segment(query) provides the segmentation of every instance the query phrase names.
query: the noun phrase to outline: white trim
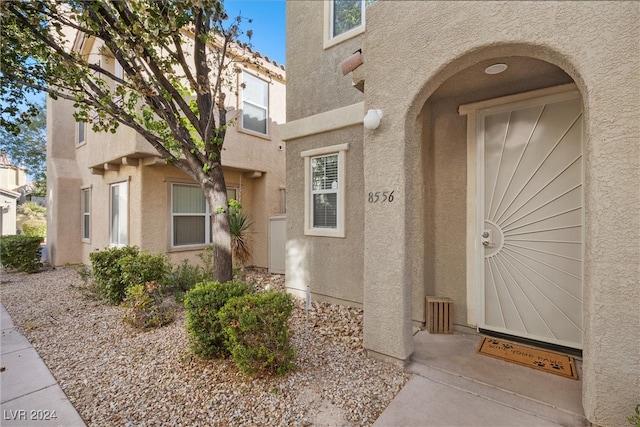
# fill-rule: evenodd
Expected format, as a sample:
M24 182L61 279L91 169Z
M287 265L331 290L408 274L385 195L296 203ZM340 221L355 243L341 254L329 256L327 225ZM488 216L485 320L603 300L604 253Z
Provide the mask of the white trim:
M334 37L333 34L333 0L324 0L324 20L325 24L324 26L323 48L327 49L338 44L364 33L366 24L366 0L361 0L362 8L361 24L345 32Z
M124 246L128 245L129 239L129 223L128 219L129 209L129 180L125 181L122 181L109 184L109 238L110 246ZM119 223L118 232L124 229L126 242L120 242L118 236L118 241L114 243L113 226L113 188L117 186L121 187L122 192L119 196L119 207L118 214L120 215L118 225ZM120 206L120 203L124 203L124 207Z
M240 97L240 101L239 130L255 135L263 137L269 137L269 121L270 113L269 115L270 91L270 86L269 82L254 73L250 73L245 70L243 70L241 74L241 82L240 86L241 90ZM266 107L245 99L244 92L245 88L241 85L246 83L246 75L265 84L267 91L267 100ZM250 105L258 109L265 109L265 133L251 129L244 126L244 106L245 102Z
M358 103L303 118L285 123L282 127L282 140L287 141L339 129L355 125L362 125L365 111L364 102Z
M81 188L81 241L87 243L91 241L91 228L92 214L91 210L92 198L92 186ZM88 191L89 201L89 207L85 203L85 195ZM89 226L88 229L85 226L85 218L88 217ZM85 235L89 235L86 238Z
M343 238L346 236L345 226L346 178L346 152L349 148L349 143L342 144L303 151L300 156L304 158L304 170L305 176L304 183L305 187L304 198L305 207L304 222L304 234L310 236L332 237ZM338 154L338 181L337 204L337 224L335 229L319 228L315 228L311 226L311 217L312 213L311 204L311 184L310 180L311 172L311 158L331 154Z

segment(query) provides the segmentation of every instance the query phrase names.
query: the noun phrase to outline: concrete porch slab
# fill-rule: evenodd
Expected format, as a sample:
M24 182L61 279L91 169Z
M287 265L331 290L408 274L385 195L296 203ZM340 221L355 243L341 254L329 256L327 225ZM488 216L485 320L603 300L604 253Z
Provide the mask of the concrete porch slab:
M580 380L569 379L482 355L476 352L481 339L479 334L457 332L453 334L430 334L422 330L414 336L415 350L406 371L414 375L376 422L374 426L400 425L423 426L461 426L465 425L484 426L535 426L557 425L588 426L582 407L581 394L582 384ZM576 360L579 374L581 374L581 362Z

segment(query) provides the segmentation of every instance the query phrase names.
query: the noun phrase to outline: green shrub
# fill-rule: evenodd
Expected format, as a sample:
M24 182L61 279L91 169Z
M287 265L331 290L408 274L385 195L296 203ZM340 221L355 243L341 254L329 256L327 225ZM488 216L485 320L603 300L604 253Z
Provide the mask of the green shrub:
M215 254L213 246L207 246L204 251L197 255L201 259L202 265L202 270L204 278L203 282L204 281L213 281L214 274L213 269L213 262Z
M628 423L635 427L640 427L640 404L637 404L635 408L635 415L632 415L634 416L628 418Z
M165 289L173 293L177 301L184 301L184 294L195 286L195 284L205 281L205 276L204 269L197 265L191 265L185 258L181 264L172 266L167 277Z
M46 233L47 229L46 220L36 219L29 219L22 224L22 229L25 235L29 237L39 237L43 239L46 237Z
M22 235L9 235L0 237L0 262L4 268L12 268L29 273L33 273L39 271L41 264L41 244L43 240L41 237L33 237Z
M157 282L148 282L145 284L139 284L131 286L126 289L126 297L123 305L127 309L124 318L125 322L139 329L144 329L158 327L171 323L174 318L174 312L162 304L162 296L160 292L160 287Z
M165 255L159 254L138 253L123 256L119 261L121 269L121 278L124 284L125 289L131 286L142 284L149 282L154 282L164 283L170 270L170 266L167 262Z
M140 250L134 246L124 246L122 247L113 247L90 253L89 257L92 265L92 272L96 290L98 291L101 297L114 304L120 304L124 298L127 283L123 280L120 260L127 256L137 256Z
M224 329L228 349L238 366L245 374L266 373L283 375L293 368L296 355L294 346L290 343L288 322L294 306L291 296L287 293L275 291L270 291L246 295L232 299L219 311L218 316Z
M222 284L218 282L205 282L196 284L194 288L186 293L184 301L186 312L186 330L190 334L191 348L194 353L205 358L228 355L229 353L226 348L223 329L217 316L218 312L231 298L240 296L250 292L250 287L246 283L238 282L229 282Z

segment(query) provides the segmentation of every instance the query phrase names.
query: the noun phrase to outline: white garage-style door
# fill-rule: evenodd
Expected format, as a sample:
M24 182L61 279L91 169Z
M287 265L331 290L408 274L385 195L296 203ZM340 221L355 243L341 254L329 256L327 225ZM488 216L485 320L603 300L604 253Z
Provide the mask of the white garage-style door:
M581 98L577 90L480 110L477 115L478 173L477 209L480 247L478 266L479 311L478 326L483 329L574 348L582 348L583 240L583 172L582 143L583 119Z

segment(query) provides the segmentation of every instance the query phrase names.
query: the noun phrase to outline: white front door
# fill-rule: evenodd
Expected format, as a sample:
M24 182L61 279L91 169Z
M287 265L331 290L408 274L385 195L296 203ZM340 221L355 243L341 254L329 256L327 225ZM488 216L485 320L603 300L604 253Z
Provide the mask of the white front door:
M482 259L478 261L479 309L478 324L480 328L574 348L582 348L582 258L583 231L582 104L579 94L574 91L479 110L477 117L478 166L477 235L478 253Z

